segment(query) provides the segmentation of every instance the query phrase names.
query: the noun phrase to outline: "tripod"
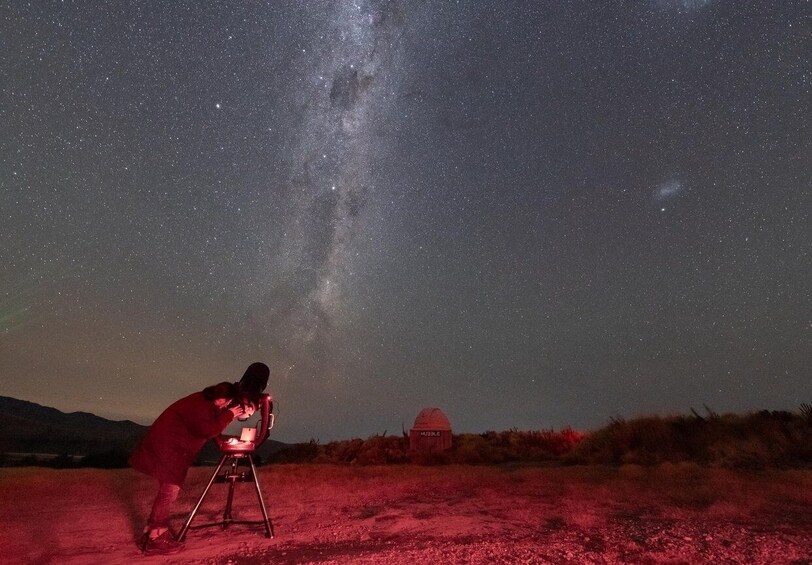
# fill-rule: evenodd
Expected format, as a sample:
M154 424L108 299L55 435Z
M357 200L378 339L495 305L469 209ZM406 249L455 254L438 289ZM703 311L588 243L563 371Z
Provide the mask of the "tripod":
M222 454L215 470L201 496L178 535L178 541L183 541L199 509L214 483L228 483L227 499L222 522L197 526L201 528L220 524L224 529L233 524L264 524L266 537L271 538L275 536L272 524L269 518L260 486L253 457L256 448L267 438L268 432L273 423L273 418L270 396L264 393L260 401L262 416L260 435L255 441L246 441L230 438L220 444ZM253 481L263 517L263 521L235 521L232 516L232 507L235 483ZM247 463L249 467L244 470L240 471L239 467L241 463Z

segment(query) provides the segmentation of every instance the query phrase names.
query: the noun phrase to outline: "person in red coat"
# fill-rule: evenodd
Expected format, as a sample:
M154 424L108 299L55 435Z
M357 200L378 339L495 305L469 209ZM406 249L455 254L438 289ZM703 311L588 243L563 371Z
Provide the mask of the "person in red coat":
M142 550L147 554L164 554L173 553L182 549L183 544L175 540L169 529L169 518L171 506L177 498L189 468L206 442L222 433L236 416L243 417L250 408L232 401L239 391L234 383L222 382L178 400L172 404L157 418L131 456L129 462L132 468L151 476L159 481L159 488L142 540Z

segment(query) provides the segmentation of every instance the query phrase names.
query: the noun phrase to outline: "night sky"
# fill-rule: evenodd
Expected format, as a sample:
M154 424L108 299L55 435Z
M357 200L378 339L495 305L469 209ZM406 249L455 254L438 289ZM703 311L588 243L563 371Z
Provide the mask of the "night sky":
M438 405L447 413L455 432L601 426L614 416L684 413L706 406L718 412L797 408L812 399L812 134L810 127L809 1L642 0L638 2L468 1L70 2L10 0L0 8L0 395L149 424L173 400L221 380L237 380L254 360L268 363L278 411L277 440L340 439L408 429L421 408Z

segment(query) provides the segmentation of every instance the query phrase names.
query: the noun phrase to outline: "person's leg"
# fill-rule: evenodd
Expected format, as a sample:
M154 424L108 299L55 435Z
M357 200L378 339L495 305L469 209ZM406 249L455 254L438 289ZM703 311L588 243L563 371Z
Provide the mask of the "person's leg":
M162 482L159 487L142 541L142 549L146 555L155 555L175 553L183 548L183 544L175 540L169 529L169 518L172 505L177 498L180 490L180 486Z
M180 486L169 483L161 482L159 488L148 522L149 533L152 538L156 537L169 528L169 518L172 505L178 497L180 490Z

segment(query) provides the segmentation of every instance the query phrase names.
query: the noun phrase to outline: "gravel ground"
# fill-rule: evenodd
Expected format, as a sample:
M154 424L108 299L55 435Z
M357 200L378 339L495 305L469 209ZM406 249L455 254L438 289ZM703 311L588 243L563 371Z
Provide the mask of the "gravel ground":
M518 563L593 564L695 564L699 563L812 565L812 470L773 471L753 473L707 469L693 465L650 468L439 467L394 466L377 468L321 465L264 466L259 473L277 537L265 539L262 526L237 524L229 528L197 527L189 532L184 551L169 557L144 557L135 546L156 489L151 480L130 470L57 470L28 468L0 469L0 533L4 542L0 564L119 565L256 565L270 563L295 564L513 564ZM172 517L177 527L182 524L210 476L210 468L194 468ZM253 520L259 517L256 495L247 484L238 486L234 507L235 520ZM201 509L198 525L219 521L225 502L225 487L219 486Z
M266 563L327 565L353 563L362 564L487 564L694 564L707 563L746 564L780 564L807 565L812 563L812 542L809 535L802 532L756 532L740 526L714 526L693 523L641 524L630 521L591 531L577 530L540 532L536 535L512 538L498 535L483 537L464 536L455 538L403 537L396 539L295 545L291 544L264 550L246 548L244 552L202 561L200 565L257 565Z

